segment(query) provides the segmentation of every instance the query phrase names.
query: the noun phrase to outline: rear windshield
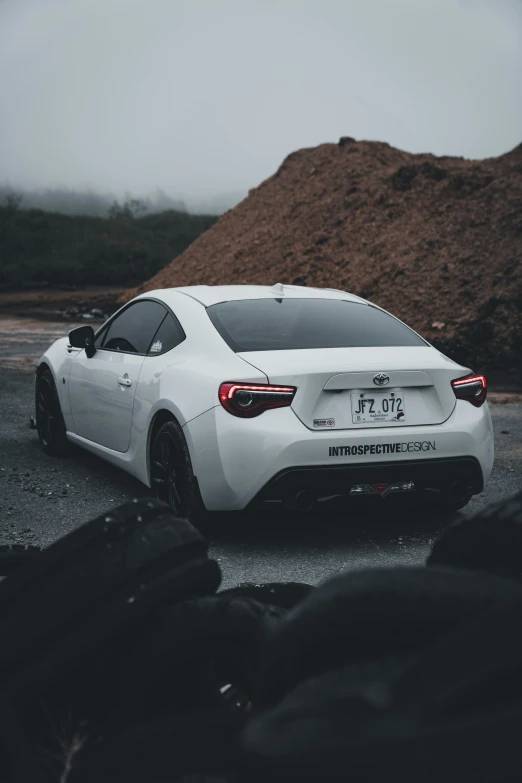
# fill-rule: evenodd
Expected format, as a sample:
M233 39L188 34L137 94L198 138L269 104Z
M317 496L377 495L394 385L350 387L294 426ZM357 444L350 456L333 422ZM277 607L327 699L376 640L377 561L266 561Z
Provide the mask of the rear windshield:
M282 298L230 301L208 306L207 312L214 326L225 341L235 352L346 347L409 346L426 346L427 344L410 329L393 317L372 306L360 303L329 299L286 299Z

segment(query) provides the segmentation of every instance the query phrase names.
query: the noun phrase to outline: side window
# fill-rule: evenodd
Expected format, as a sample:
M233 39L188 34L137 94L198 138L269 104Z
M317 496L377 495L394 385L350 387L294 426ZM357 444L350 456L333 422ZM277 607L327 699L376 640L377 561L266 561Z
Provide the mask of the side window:
M144 300L132 304L110 323L103 339L102 349L107 350L146 354L148 349L157 330L166 313L165 307L156 302Z
M185 335L179 323L169 314L167 314L154 337L148 352L148 356L163 354L175 347L185 339Z

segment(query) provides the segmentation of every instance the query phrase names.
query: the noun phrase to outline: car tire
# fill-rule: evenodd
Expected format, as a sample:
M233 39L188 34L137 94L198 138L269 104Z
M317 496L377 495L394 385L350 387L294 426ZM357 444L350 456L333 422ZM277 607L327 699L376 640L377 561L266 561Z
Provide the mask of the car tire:
M522 491L512 498L491 505L472 517L462 518L445 528L433 545L426 566L444 566L491 573L506 578L510 578L522 583Z
M204 709L221 700L220 687L229 683L250 698L253 693L255 676L265 644L275 628L286 614L285 610L247 598L218 594L183 601L158 610L142 628L142 633L126 651L125 659L120 660L114 673L114 683L119 695L116 723L139 722L143 716L167 712L175 705L177 710L188 709Z
M295 607L278 626L264 651L260 669L256 703L261 709L272 706L299 684L323 672L366 659L383 660L411 654L432 640L459 627L460 623L484 612L522 601L522 586L488 574L477 574L450 568L420 568L396 567L347 572L331 578Z
M169 505L177 516L187 518L198 530L204 530L208 521L208 513L202 500L197 480L193 472L188 446L182 429L176 421L168 421L160 427L153 437L150 449L150 462L151 484L157 498Z
M393 779L437 783L442 780L516 780L522 777L519 747L521 690L519 673L522 654L519 629L520 603L488 612L475 612L473 618L463 617L462 622L452 633L439 635L411 655L406 647L401 655L384 663L371 653L355 663L328 670L299 685L271 709L253 716L242 733L243 767L238 778L254 782L285 783L290 780L307 781L341 781L340 770L351 780L382 781L393 768Z
M296 605L307 598L316 588L310 585L303 583L289 582L273 583L241 583L236 587L232 588L228 588L220 592L218 596L231 598L236 597L241 599L249 598L259 602L284 609L289 610L293 609Z
M195 709L177 712L172 709L161 715L141 716L141 722L128 726L112 726L99 737L87 737L87 741L75 756L71 771L67 778L68 783L113 783L118 780L128 783L142 783L146 781L165 781L199 783L227 783L237 763L239 735L246 722L244 715L237 713L228 714L219 705L211 709Z
M53 376L49 369L44 369L37 377L35 387L35 414L37 433L44 450L48 455L58 456L64 453L68 443L66 433L66 428Z
M105 513L76 529L33 558L0 583L0 635L4 642L0 651L0 664L12 672L10 685L18 694L69 681L67 689L73 690L73 671L83 671L77 687L83 679L90 683L89 675L97 667L103 669L126 634L141 635L141 623L161 605L187 599L192 596L213 594L219 587L221 576L218 564L207 557L207 543L187 520L174 517L169 508L155 500L146 499L131 502Z
M0 576L6 576L17 570L22 566L28 563L33 558L41 553L42 547L35 545L11 544L0 545Z

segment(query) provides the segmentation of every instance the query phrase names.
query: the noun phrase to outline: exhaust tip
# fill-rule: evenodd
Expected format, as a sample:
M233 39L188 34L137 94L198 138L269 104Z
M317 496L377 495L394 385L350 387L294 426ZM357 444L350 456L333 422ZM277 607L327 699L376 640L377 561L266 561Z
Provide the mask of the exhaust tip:
M310 511L315 506L316 500L315 496L309 491L305 489L299 489L287 499L285 505L288 510L305 512Z
M449 492L452 498L458 501L463 500L467 496L468 492L468 488L466 483L460 480L458 480L453 482L450 486Z

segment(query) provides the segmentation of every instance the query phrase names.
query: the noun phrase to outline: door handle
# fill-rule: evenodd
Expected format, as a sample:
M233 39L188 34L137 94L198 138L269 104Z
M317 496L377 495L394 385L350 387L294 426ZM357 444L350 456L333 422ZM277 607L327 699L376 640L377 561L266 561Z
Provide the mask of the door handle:
M132 381L130 378L126 377L120 377L117 379L118 383L122 386L130 387L132 385Z

